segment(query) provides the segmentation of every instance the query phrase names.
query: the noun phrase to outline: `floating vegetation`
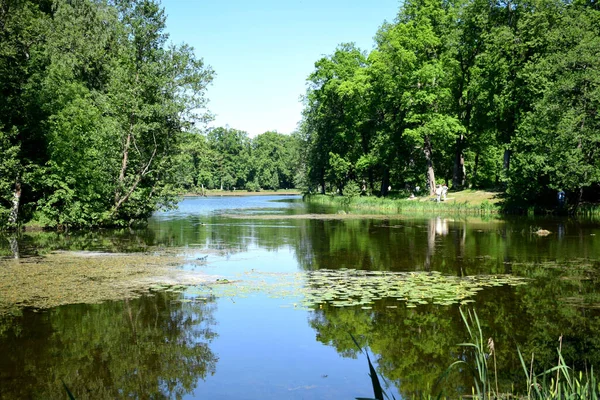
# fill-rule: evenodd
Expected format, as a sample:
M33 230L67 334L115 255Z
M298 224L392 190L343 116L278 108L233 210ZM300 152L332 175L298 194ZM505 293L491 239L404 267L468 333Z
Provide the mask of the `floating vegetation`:
M167 252L124 254L89 252L55 252L43 257L31 257L18 260L0 259L0 314L13 313L24 307L31 307L35 309L44 309L66 304L91 303L137 297L151 290L165 290L173 292L180 292L189 285L196 285L214 279L206 274L174 268L183 262L183 255Z
M473 298L477 292L486 288L506 285L515 286L527 283L526 279L508 275L487 275L463 277L445 276L438 272L391 272L348 269L335 270L324 269L310 272L290 273L266 273L253 270L240 275L240 279L233 282L229 285L214 285L197 287L197 294L203 294L207 292L218 297L245 297L252 293L265 293L271 297L291 300L294 307L319 308L326 304L335 307L359 306L365 310L370 310L377 299L394 298L405 303L408 308L423 304L435 304L439 305L464 304L474 302Z

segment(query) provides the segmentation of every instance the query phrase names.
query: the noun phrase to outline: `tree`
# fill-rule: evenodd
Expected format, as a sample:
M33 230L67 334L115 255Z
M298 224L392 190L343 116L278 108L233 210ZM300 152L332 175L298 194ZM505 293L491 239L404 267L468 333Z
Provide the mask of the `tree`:
M212 78L212 70L204 65L189 46L166 46L165 13L154 0L130 0L115 2L85 0L32 3L6 0L0 3L0 72L8 78L1 85L0 123L11 136L5 146L18 149L17 161L11 168L14 195L22 192L21 207L14 207L5 200L0 205L24 211L21 219L29 217L33 210L39 222L48 226L75 226L122 225L143 220L153 211L173 204L178 175L172 166L182 131L189 131L194 124L201 124L207 120L205 90Z
M406 149L420 148L426 164L426 180L432 195L436 184L434 162L440 163L447 158L446 149L452 148L452 144L458 135L464 133L464 128L456 116L451 114L451 96L448 60L443 57L441 36L444 32L443 27L446 12L441 3L434 1L406 3L399 14L397 23L384 25L377 36L378 51L376 62L382 64L376 68L381 72L382 85L389 91L388 99L383 105L385 113L395 120L393 136L399 136L396 142ZM417 155L409 153L409 160Z
M352 44L344 44L339 46L333 55L321 59L315 63L315 70L308 78L309 88L305 97L304 128L307 135L309 164L309 178L312 182L321 186L321 190L325 192L325 181L327 174L331 176L330 153L336 154L335 159L342 158L344 162L354 166L369 147L368 139L364 133L365 114L363 109L366 103L364 96L368 87L364 70L366 66L366 56ZM344 180L337 180L336 185L343 189Z
M229 189L235 187L241 188L245 186L248 174L248 161L250 150L250 140L246 132L230 128L217 127L209 130L208 135L208 140L215 156L215 173L214 175L215 183L222 190L225 188Z
M549 50L525 71L535 78L535 88L541 93L541 97L533 103L532 111L527 114L513 143L515 148L514 162L515 170L510 176L508 191L511 199L522 203L539 204L548 207L556 204L556 193L560 190L566 191L570 201L576 205L582 201L587 191L589 200L597 200L600 178L599 137L600 127L597 116L600 104L600 63L597 56L600 46L598 23L600 19L599 11L586 7L578 7L574 5L564 10L557 22L546 34Z

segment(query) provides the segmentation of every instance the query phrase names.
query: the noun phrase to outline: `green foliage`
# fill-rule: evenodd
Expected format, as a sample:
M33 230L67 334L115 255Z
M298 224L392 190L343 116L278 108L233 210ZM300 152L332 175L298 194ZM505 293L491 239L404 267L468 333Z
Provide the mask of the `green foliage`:
M1 145L4 154L9 156L0 167L6 170L0 190L0 213L3 217L10 206L6 200L12 190L7 181L20 179L22 192L19 220L25 221L33 212L43 225L83 227L103 225L124 225L143 220L156 209L171 206L180 175L174 166L177 161L177 147L185 130L189 130L194 123L201 124L207 120L205 90L212 78L212 70L196 58L191 47L167 45L164 12L154 0L135 0L114 3L98 2L93 0L44 2L10 1L2 2L11 12L2 12L0 28L0 64L2 99L0 106Z
M179 189L185 192L198 192L203 189L213 189L230 190L244 188L250 191L258 191L262 188L276 190L280 188L291 188L295 187L299 169L303 168L300 156L301 140L297 134L286 135L275 132L266 132L251 139L246 132L228 128L212 128L206 135L199 133L185 133L179 144L179 150L174 161L175 166L174 171L176 175Z
M246 189L251 192L258 192L262 189L261 188L257 180L255 179L256 180L246 183Z
M14 139L17 135L16 128L13 128L11 132L4 132L0 124L0 154L2 154L2 158L0 158L0 227L8 223L8 219L9 211L12 205L13 193L15 183L18 178L21 168L19 160L19 151L20 149L18 144L13 144Z
M320 187L322 194L333 187L341 190L351 180L367 182L370 191L387 195L388 187L412 189L416 186L428 187L431 195L437 181L449 182L458 187L502 188L506 194L507 204L544 209L557 207L556 192L564 189L571 207L578 207L585 201L600 201L600 167L598 153L598 114L599 94L598 63L600 10L586 3L571 3L552 0L490 4L474 0L446 3L435 0L418 0L403 3L395 23L384 23L377 33L375 49L367 55L350 44L340 45L332 54L317 61L314 72L309 76L302 129L307 139L307 168L305 172L309 187Z

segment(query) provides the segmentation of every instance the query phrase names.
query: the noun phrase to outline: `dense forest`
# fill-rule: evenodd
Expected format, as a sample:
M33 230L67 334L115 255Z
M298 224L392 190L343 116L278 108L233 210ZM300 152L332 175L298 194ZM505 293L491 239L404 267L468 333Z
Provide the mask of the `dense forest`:
M352 44L341 44L334 53L317 61L308 81L302 130L307 142L308 181L313 189L342 191L346 188L386 195L389 188L414 190L418 186L432 194L436 184L446 183L455 189L464 187L495 188L504 192L509 203L525 205L556 204L558 190L563 190L572 206L584 201L597 201L600 195L600 7L596 0L501 0L412 0L404 2L394 23L384 23L375 35L375 48L368 54Z
M269 131L251 139L246 133L229 127L205 129L211 116L207 109L206 89L215 74L187 45L170 45L165 28L166 16L156 0L0 0L0 226L14 226L32 219L42 226L87 227L129 224L146 219L153 211L176 204L178 194L212 189L252 191L295 187L310 191L387 195L389 188L434 192L435 184L446 183L453 188L495 188L505 193L508 202L524 205L555 203L557 191L564 190L571 205L600 198L600 8L595 0L560 1L406 0L393 23L384 23L375 35L375 47L369 54L352 44L341 44L332 54L317 61L307 81L303 116L298 131L291 136Z

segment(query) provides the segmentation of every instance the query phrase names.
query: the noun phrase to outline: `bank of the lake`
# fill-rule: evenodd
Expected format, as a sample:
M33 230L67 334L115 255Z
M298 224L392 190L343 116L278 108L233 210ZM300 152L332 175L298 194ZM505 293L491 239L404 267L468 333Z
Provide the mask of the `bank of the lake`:
M418 196L408 197L403 193L392 193L386 197L368 196L341 196L334 194L308 194L303 197L305 201L313 204L334 207L342 211L351 211L358 214L366 211L390 214L419 213L436 215L443 214L499 215L503 214L552 215L567 215L585 217L600 217L600 204L592 203L584 203L576 207L533 207L524 208L514 204L505 204L503 192L468 189L466 190L448 192L447 197L438 202L436 196Z
M446 198L438 202L436 196L421 196L407 197L401 194L392 194L387 197L367 196L342 196L330 194L326 195L318 194L308 194L304 196L304 200L310 203L337 207L341 210L366 210L384 213L394 213L401 214L407 212L438 213L493 214L502 214L501 199L501 193L479 190L463 190L448 193Z
M286 189L274 190L262 189L258 191L251 191L242 189L236 190L220 190L212 189L214 190L209 190L192 192L188 192L183 194L184 197L197 196L280 196L301 195L301 191L297 189Z

